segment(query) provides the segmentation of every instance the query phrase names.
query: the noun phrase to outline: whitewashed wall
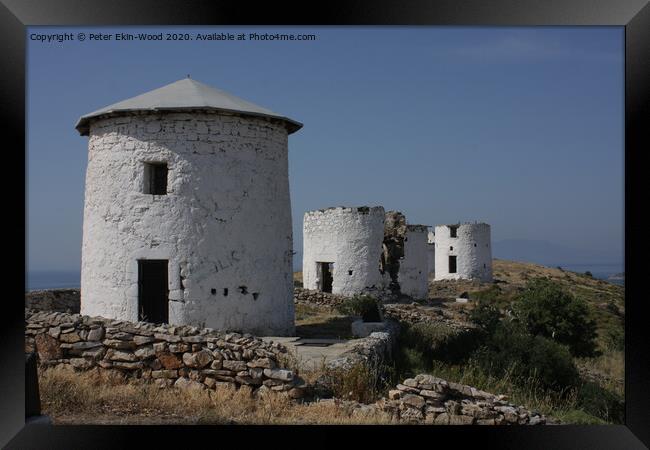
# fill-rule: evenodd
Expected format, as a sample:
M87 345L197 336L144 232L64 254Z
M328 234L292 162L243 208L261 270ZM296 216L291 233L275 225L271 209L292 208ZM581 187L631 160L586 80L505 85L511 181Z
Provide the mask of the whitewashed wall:
M428 231L427 242L427 255L428 271L429 275L435 275L435 235L433 231Z
M380 289L383 283L379 267L382 248L385 213L383 207L360 208L335 207L323 210L312 211L305 213L303 221L303 284L306 289L321 290L317 262L334 262L332 291L336 294L349 295L360 293L367 289Z
M400 261L398 280L401 292L416 299L423 299L428 297L428 288L427 235L428 227L421 225L407 225L404 243L404 256Z
M450 237L450 229L447 225L435 226L435 280L454 279L479 279L483 281L492 281L492 262L490 225L483 223L468 223L460 225L457 229L457 238ZM449 273L449 255L457 255L457 273Z
M81 313L137 321L138 296L137 259L169 259L169 320L171 324L194 324L222 330L237 330L264 335L285 335L294 333L294 312L292 288L292 233L288 175L288 135L283 125L260 118L210 113L157 113L96 120L91 124L86 182L83 234L81 292ZM168 162L168 195L155 196L143 193L144 162ZM247 293L241 293L239 286L245 286ZM181 287L181 275L186 279Z

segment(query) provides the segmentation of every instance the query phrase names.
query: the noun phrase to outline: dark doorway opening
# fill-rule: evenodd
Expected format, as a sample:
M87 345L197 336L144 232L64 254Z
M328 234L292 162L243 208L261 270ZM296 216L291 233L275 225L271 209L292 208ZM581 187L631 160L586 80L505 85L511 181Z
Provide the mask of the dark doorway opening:
M168 283L168 260L138 260L138 320L155 323L168 323L168 296L169 292Z
M321 262L319 263L321 274L321 291L323 292L332 293L333 275L333 263L329 262Z
M456 273L457 271L457 257L455 256L449 256L449 273Z

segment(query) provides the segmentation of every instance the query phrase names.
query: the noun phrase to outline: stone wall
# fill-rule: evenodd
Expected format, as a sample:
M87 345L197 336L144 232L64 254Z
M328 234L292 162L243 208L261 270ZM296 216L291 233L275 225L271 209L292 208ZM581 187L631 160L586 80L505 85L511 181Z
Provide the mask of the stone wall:
M312 290L301 288L294 288L294 299L295 303L317 305L322 306L335 307L341 304L348 297L346 296L321 292L316 290Z
M506 396L488 393L466 385L450 382L428 375L421 374L414 378L406 379L393 390L389 391L388 398L383 398L373 404L365 404L337 399L328 399L320 401L332 403L349 411L351 417L371 417L389 419L394 423L406 424L453 425L531 425L560 424L557 420L546 417L540 413L508 402Z
M419 375L414 378L405 379L402 384L398 384L396 389L389 391L388 400L383 399L378 402L378 407L398 417L400 420L445 425L503 425L512 424L527 425L546 424L548 419L539 413L509 403L506 396L491 394L466 385L450 382L428 375Z
M47 289L45 290L34 290L25 293L25 308L41 311L54 311L76 313L80 313L80 289Z
M157 325L141 322L135 323L69 313L37 311L25 309L26 328L25 353L37 351L40 366L67 364L79 370L87 370L97 368L101 370L117 370L131 377L151 380L161 387L174 386L204 389L226 384L236 387L246 385L257 390L286 391L293 398L302 397L304 390L304 382L290 371L279 368L282 355L288 350L278 343L266 342L249 334L225 333L188 326Z
M352 348L344 353L339 357L331 360L328 364L328 368L341 368L348 369L360 363L364 364L370 367L378 367L384 363L389 363L392 359L399 333L399 323L390 320L386 322L386 331L373 332L368 336L357 341Z
M422 308L416 304L383 304L383 313L385 317L411 325L422 323L443 324L451 328L461 331L468 330L475 327L468 320L461 320L458 314L454 315L453 313L447 312L441 308Z

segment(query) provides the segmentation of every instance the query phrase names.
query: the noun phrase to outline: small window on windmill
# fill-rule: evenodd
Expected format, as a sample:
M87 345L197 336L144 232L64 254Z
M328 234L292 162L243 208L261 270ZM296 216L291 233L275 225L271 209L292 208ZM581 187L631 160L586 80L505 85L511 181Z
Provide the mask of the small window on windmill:
M168 168L167 163L161 162L146 162L144 165L144 187L143 191L145 194L158 195L167 195L167 184Z
M453 238L457 238L457 230L458 226L451 226L451 225L449 226L450 232L450 237Z

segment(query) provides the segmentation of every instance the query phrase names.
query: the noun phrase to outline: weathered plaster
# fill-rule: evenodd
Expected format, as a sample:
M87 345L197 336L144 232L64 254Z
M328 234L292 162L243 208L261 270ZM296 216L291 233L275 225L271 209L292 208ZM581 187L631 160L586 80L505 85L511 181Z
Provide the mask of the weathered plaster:
M435 280L452 279L479 279L483 281L492 281L492 263L491 248L490 225L483 223L464 223L457 226L457 238L450 237L450 229L448 225L435 226ZM449 273L449 255L457 256L457 273Z
M282 124L261 118L203 112L189 113L160 112L128 115L94 120L90 127L83 230L81 291L81 314L137 321L138 296L137 259L169 259L169 324L193 324L217 329L279 335L292 334L294 329L294 310L292 292L292 236L288 173L288 135ZM143 194L144 162L167 162L168 170L168 195Z
M303 223L303 284L306 289L321 290L321 285L318 270L318 262L334 262L332 294L353 295L369 289L381 289L383 281L379 268L384 230L384 207L358 208L337 207L324 210L305 212Z
M398 279L401 293L405 294L417 299L427 298L428 294L427 232L429 227L422 225L407 225L404 243L404 256L400 261Z

